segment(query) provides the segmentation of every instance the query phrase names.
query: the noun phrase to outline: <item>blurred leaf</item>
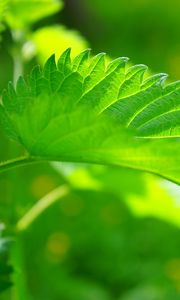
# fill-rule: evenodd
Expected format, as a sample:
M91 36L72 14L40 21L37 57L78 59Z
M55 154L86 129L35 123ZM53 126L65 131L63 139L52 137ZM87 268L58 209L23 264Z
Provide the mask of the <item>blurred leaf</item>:
M141 300L145 300L143 299L150 300L164 300L165 298L165 291L159 287L157 286L143 286L132 289L132 291L126 293L125 296L120 298L119 300L137 300L135 299Z
M180 192L179 187L173 183L169 182L150 174L143 174L140 172L121 168L90 165L87 166L64 163L53 163L53 165L62 175L62 172L67 179L72 187L76 189L87 190L107 191L117 196L120 200L124 199L130 210L137 216L151 216L162 219L178 226L180 226L180 221L179 217L180 213L180 208L179 204Z
M153 67L153 71L158 72L162 70L170 74L173 79L180 79L180 37L179 33L180 23L179 13L180 9L180 0L167 1L161 0L131 0L129 6L129 2L125 0L114 0L110 1L98 0L88 0L80 1L78 12L73 10L73 4L69 5L69 13L71 18L80 28L83 27L84 32L88 32L94 50L103 49L108 52L112 57L125 54L132 58L134 62L138 62L142 61L146 64ZM83 12L85 21L78 17Z
M180 241L179 228L167 222L153 218L137 218L129 210L125 202L121 201L113 192L107 191L77 190L47 210L34 222L29 230L20 236L23 245L27 274L27 280L33 299L43 300L47 298L52 300L61 299L69 300L90 299L119 299L132 291L136 295L135 289L145 289L147 293L151 290L155 290L154 294L161 294L166 295L162 300L176 299L179 295L178 285L179 267L180 262L179 253ZM171 293L166 293L172 288L174 297L170 297Z
M24 47L24 56L26 57L29 55L35 54L37 53L40 62L44 63L52 53L55 53L58 58L67 48L72 47L72 55L75 56L85 49L87 48L88 44L84 38L75 30L68 30L65 26L56 26L50 26L38 29L29 36L30 43L29 41ZM33 49L32 54L31 53L31 49Z
M6 12L5 19L9 26L13 29L24 29L24 27L29 25L45 17L55 13L59 11L62 6L62 1L60 0L7 0L8 2L8 8Z
M180 149L179 145L180 125L179 97L180 93L180 81L164 86L165 74L157 74L143 81L143 75L146 69L145 65L136 65L125 70L126 58L118 58L105 66L105 58L103 53L89 60L89 50L82 52L71 62L69 49L62 54L56 66L54 55L49 58L42 71L38 66L34 68L27 83L21 76L15 90L11 83L3 96L3 105L1 105L1 123L9 137L14 139L24 146L32 158L39 159L106 164L122 166L152 172L160 175L178 183L180 182Z

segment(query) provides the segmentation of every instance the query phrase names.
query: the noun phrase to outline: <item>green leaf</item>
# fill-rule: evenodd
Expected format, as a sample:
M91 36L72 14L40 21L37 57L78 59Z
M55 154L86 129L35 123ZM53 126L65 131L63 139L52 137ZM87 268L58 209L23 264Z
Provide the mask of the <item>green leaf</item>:
M32 72L27 83L21 78L17 84L16 91L10 84L3 96L3 103L0 113L2 125L10 137L17 140L23 145L30 155L36 159L78 162L85 162L101 164L114 165L142 170L157 174L180 184L180 145L179 141L180 133L180 82L164 85L166 74L159 74L144 80L143 75L147 66L141 65L126 67L127 58L119 58L106 65L104 54L99 54L93 58L89 58L89 51L83 52L71 62L69 50L66 50L60 58L57 65L54 56L50 57L42 70L36 67Z
M24 49L24 54L26 57L34 55L37 55L40 62L44 63L51 54L55 53L58 58L67 48L71 47L72 51L72 55L75 56L88 47L87 41L82 37L78 31L74 30L70 30L64 26L60 25L54 25L52 26L47 26L36 30L31 33L28 37L34 47L32 47L32 54L30 49L28 53L28 47ZM65 56L67 55L68 60L68 53L66 53ZM68 68L68 63L67 66Z
M23 27L31 24L43 18L55 13L59 11L62 6L62 1L60 0L6 0L8 5L5 17L5 19L9 26L14 29L25 28Z
M136 215L143 216L152 216L159 218L176 225L176 226L180 227L180 207L176 205L180 195L180 189L174 184L150 174L143 174L138 171L115 167L104 166L63 163L54 163L54 167L62 174L63 174L73 188L80 190L84 190L107 191L117 195L120 200L124 199L128 205L128 206Z

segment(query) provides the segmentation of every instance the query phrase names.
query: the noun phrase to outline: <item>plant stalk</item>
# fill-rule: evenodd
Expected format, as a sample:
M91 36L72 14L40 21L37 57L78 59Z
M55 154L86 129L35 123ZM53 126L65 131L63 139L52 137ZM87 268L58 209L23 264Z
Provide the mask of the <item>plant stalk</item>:
M11 169L13 169L20 166L24 166L28 164L36 162L37 161L33 158L28 156L23 156L13 159L2 162L0 162L0 173L7 171Z
M16 226L17 231L23 231L27 229L46 209L52 205L57 201L61 199L66 196L69 192L69 188L67 185L63 185L59 187L58 187L47 194L43 197L26 213L18 222Z

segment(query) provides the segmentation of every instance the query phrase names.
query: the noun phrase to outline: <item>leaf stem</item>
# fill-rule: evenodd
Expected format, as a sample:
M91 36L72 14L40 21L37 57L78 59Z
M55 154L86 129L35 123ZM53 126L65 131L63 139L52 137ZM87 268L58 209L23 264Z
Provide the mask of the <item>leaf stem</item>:
M16 227L17 231L23 231L27 229L38 217L40 215L49 207L59 200L65 196L69 193L69 188L67 185L63 185L59 187L58 187L47 194L42 198L25 214L17 223Z
M35 162L37 161L33 158L29 156L23 156L13 159L2 162L0 162L0 173L1 173L8 170L15 168L19 166L23 166L28 164L31 163Z

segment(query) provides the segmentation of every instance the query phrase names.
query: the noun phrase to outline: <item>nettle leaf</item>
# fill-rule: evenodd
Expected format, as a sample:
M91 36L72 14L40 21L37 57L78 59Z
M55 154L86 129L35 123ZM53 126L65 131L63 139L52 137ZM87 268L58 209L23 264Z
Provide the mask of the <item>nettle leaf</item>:
M17 83L16 89L10 84L8 88L3 95L3 103L0 109L1 124L9 136L23 145L31 157L35 159L41 159L61 161L82 162L115 165L142 170L158 174L180 184L180 82L164 85L167 74L160 74L144 79L144 74L147 68L144 64L131 67L127 67L127 58L119 58L107 64L103 53L91 58L89 50L84 51L71 61L69 48L62 55L56 65L54 54L49 58L42 70L37 66L33 69L27 81L20 78Z

